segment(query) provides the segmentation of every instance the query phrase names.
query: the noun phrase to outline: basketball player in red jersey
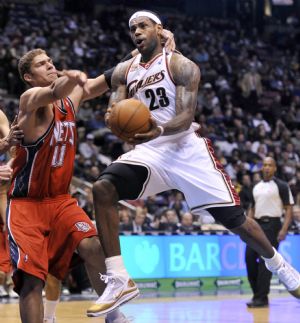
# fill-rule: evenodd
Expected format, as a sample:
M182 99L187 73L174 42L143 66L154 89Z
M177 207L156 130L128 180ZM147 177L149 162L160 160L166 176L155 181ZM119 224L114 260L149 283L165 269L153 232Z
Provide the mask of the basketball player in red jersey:
M197 126L193 122L200 76L199 67L184 56L177 53L166 55L160 40L162 26L160 18L156 14L146 11L139 11L132 15L129 21L131 37L141 54L117 66L112 77L112 92L109 108L105 118L108 125L113 104L129 96L140 100L150 108L153 121L153 128L145 134L137 134L131 141L135 148L121 156L103 171L93 189L97 226L106 258L107 275L103 277L107 283L106 289L100 298L87 311L88 316L97 316L107 312L135 297L138 293L137 287L128 275L121 256L118 233L119 219L116 206L119 200L143 198L166 190L175 189L182 191L193 213L206 208L216 219L239 236L264 259L269 270L276 273L292 295L300 298L300 274L290 266L272 246L257 223L244 215L244 211L241 207L238 195L219 161L215 157L213 149L209 141L196 135Z
M7 192L12 173L12 170L10 166L10 161L8 161L9 155L8 151L16 144L20 143L21 139L23 138L23 134L18 125L15 118L10 130L8 119L1 109L0 112L0 154L7 153L4 159L9 163L3 163L0 167L0 297L9 297L11 293L10 287L7 283L12 279L10 278L12 269L10 261L6 227L6 214L7 196Z
M99 282L98 273L105 268L102 252L96 231L88 217L78 205L75 199L68 195L69 185L72 178L77 136L75 125L75 115L80 102L100 95L108 89L104 74L94 79L87 79L86 75L79 71L67 71L60 73L56 70L51 60L43 50L35 49L24 55L19 62L19 70L21 78L32 87L21 95L20 102L18 120L21 129L24 133L24 138L21 145L17 147L13 168L12 184L9 191L8 216L7 224L9 233L10 251L15 272L13 277L16 291L20 294L20 312L22 322L43 322L42 289L48 272L59 279L63 279L68 269L71 257L76 249L86 265L93 286L99 295L103 292L103 285Z

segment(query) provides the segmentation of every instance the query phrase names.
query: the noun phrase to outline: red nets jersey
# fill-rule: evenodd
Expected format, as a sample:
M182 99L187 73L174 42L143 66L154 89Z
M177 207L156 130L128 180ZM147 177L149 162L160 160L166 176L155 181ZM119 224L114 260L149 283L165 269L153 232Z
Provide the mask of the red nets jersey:
M76 148L76 143L77 137L75 119L75 112L71 100L68 98L61 100L61 108L55 103L53 107L54 113L54 118L46 133L33 144L17 146L16 157L13 164L13 174L12 183L9 192L9 197L20 197L39 198L54 197L59 195L68 193L70 183L72 178Z

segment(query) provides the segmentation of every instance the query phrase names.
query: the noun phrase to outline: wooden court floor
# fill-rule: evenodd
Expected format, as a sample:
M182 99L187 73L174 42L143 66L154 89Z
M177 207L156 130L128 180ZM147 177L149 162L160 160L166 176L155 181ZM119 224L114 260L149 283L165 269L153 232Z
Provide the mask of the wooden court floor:
M133 323L183 323L187 322L208 323L300 323L300 301L293 298L287 294L271 295L269 308L248 310L245 304L249 299L250 295L197 296L176 297L166 298L142 298L123 306L121 309L125 315L131 319ZM104 323L104 318L89 318L85 316L85 311L91 303L91 301L64 301L59 304L57 315L57 323ZM13 323L20 322L17 303L8 304L0 303L0 323Z

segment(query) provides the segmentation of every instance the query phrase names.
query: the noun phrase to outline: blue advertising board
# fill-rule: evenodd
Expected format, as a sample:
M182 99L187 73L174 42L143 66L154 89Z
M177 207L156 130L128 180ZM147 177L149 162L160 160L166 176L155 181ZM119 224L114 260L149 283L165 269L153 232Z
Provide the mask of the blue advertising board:
M141 279L146 278L179 278L198 277L239 276L246 276L246 271L244 259L245 255L245 245L237 235L208 235L194 236L190 236L121 236L121 247L126 267L133 278ZM280 244L280 250L283 256L300 271L300 256L299 252L300 242L300 235L289 235L285 241Z

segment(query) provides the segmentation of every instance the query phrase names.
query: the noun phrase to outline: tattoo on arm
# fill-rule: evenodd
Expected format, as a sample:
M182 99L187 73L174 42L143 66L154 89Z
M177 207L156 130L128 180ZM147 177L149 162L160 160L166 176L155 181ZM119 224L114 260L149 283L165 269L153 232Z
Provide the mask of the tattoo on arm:
M174 54L174 59L170 66L173 78L176 84L176 117L171 120L164 125L164 134L172 134L187 130L190 126L194 118L194 115L197 102L197 98L198 88L200 80L200 71L197 65L182 55L178 55Z
M178 56L177 64L173 71L173 76L174 80L177 85L176 92L176 108L177 114L181 113L184 110L188 109L193 113L196 106L196 102L200 77L200 73L199 69L196 64L189 60L183 56Z
M110 97L109 104L109 108L114 102L118 102L126 98L127 98L126 79L126 72L129 65L127 60L126 62L118 64L114 72L113 73L111 82L112 84L112 93Z

